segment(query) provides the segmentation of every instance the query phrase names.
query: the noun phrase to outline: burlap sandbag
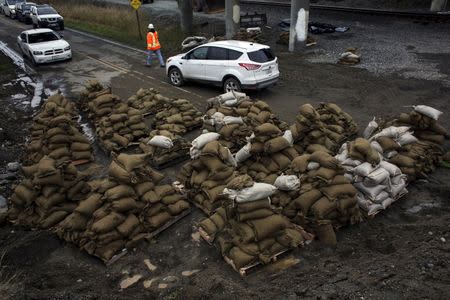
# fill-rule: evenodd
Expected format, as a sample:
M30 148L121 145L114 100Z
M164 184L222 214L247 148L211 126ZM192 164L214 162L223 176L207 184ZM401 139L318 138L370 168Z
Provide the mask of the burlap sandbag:
M207 234L212 236L217 233L218 229L214 222L209 218L207 218L205 219L199 223L199 225Z
M312 153L309 159L309 161L316 162L320 164L323 167L331 169L335 169L339 167L339 163L337 159L333 157L329 154L323 151L317 151L313 153Z
M105 246L100 247L95 250L95 255L102 259L105 262L109 261L112 257L124 247L125 243L123 240L116 240Z
M321 117L320 116L311 104L308 103L308 104L301 105L299 108L299 113L303 116L310 120L317 120Z
M224 137L227 138L233 137L232 136L233 132L241 126L240 124L228 124L230 125L225 125L220 129L219 134Z
M183 199L183 196L180 194L171 194L173 195L169 195L162 197L162 203L166 205L169 205L174 204Z
M208 155L203 155L199 158L202 163L202 164L206 166L210 172L214 172L215 173L219 172L224 169L228 167L227 166L222 160L217 157L212 156Z
M75 142L71 144L71 151L77 152L86 151L90 151L91 149L91 145L86 143L83 143Z
M288 157L291 161L297 157L299 156L299 152L293 147L289 147L281 151L282 154Z
M158 214L147 218L147 220L150 226L154 228L158 228L162 226L165 223L170 220L171 216L168 212L162 212Z
M150 181L141 183L135 185L134 188L138 196L140 197L150 190L154 189L155 186L153 182L148 182Z
M277 232L286 228L289 224L288 220L284 217L280 215L275 214L265 218L246 221L251 226L255 233L255 241L259 241L264 239L268 237L274 236Z
M145 212L147 216L153 216L161 212L165 209L165 206L161 203L154 203L156 204L152 204L149 208L147 208Z
M116 199L127 197L134 197L135 193L132 187L127 185L121 184L107 190L104 195L108 200L112 201Z
M117 181L121 183L129 184L138 182L138 178L136 177L134 173L131 173L127 171L117 163L113 160L110 165L108 170L109 176L113 178Z
M111 204L111 209L115 211L120 213L125 212L132 210L134 210L137 208L137 204L135 200L133 198L129 197L125 197L113 201Z
M50 208L59 204L65 201L66 199L65 195L60 193L55 193L48 197L49 198L42 196L38 197L35 202L36 202L37 205L45 210L49 210Z
M254 183L252 178L249 175L245 174L244 175L238 176L234 178L230 181L228 183L226 186L228 189L239 190L244 189L244 188L253 186Z
M285 247L290 248L295 248L304 243L304 239L301 233L297 230L289 228L286 228L280 235L276 237L276 241Z
M282 134L281 130L275 125L270 123L264 123L264 124L257 126L254 131L256 135L269 136L273 137L278 136Z
M66 230L73 231L78 231L85 230L89 219L88 217L81 214L75 211L64 219L59 225L62 228Z
M63 220L69 213L65 211L55 211L52 213L46 218L40 222L40 226L44 229L47 229L54 226Z
M123 223L116 227L117 231L123 236L126 237L130 236L133 231L139 224L140 223L138 218L133 214L129 214Z
M97 241L98 246L100 246L100 247L108 244L114 241L123 239L122 235L115 229L113 229L113 230L106 233L97 235L96 239Z
M35 177L33 180L33 184L37 186L54 185L60 186L64 186L64 179L61 173L61 171L62 170L58 169L57 172L52 175L51 175L44 177Z
M280 171L284 170L290 166L291 162L291 161L288 157L284 155L280 152L272 154L272 158L278 166Z
M243 221L258 219L265 218L274 214L272 211L272 210L266 208L262 208L260 209L255 210L248 212L239 212L237 215L237 219L241 222L245 222Z
M400 167L403 167L412 168L416 167L416 161L415 161L411 158L404 155L398 154L389 160L389 163L391 163Z
M152 203L156 203L160 201L161 199L156 193L154 190L151 190L147 192L141 197L141 200L147 202Z
M332 180L335 176L339 174L339 171L337 170L321 167L319 169L310 171L309 174L311 177L315 178L320 179L327 182Z
M111 141L122 147L127 147L129 143L129 140L126 138L116 133L114 133L111 139Z
M227 179L234 174L235 169L231 167L227 167L224 169L220 170L220 172L215 172L210 174L209 179L211 180L218 181L222 181L226 182Z
M234 246L229 252L229 256L230 258L233 262L236 268L239 269L257 260L257 256L252 256L246 253L239 248L240 247Z
M346 183L348 184L334 185L320 188L320 191L330 200L336 200L339 198L351 197L355 197L357 193L357 191L352 184Z
M354 207L357 203L357 198L355 197L344 197L340 199L339 200L339 204L338 202L340 212L342 213L346 212L349 208Z
M35 165L25 166L21 166L22 173L23 173L25 177L33 177L34 174L38 172L38 164L33 164Z
M388 151L398 150L398 149L402 147L394 140L390 138L385 136L380 136L382 137L378 137L376 140L380 145L385 152Z
M31 189L27 188L24 184L19 184L14 191L15 195L19 197L22 201L29 205L36 197L38 193L36 190Z
M93 223L91 230L97 233L105 233L112 230L114 228L125 220L125 216L121 214L114 212L109 213L109 214Z
M80 202L78 206L74 211L78 212L83 215L88 216L90 217L103 203L102 195L99 193L93 193L86 199Z
M337 241L335 233L333 227L330 222L324 223L326 222L320 222L322 223L314 227L314 230L320 241L324 244L329 246L333 246L333 247L337 245Z
M90 188L88 184L84 181L80 180L82 181L79 181L67 191L67 199L71 201L75 201L79 200L84 197L84 195L90 192Z
M226 225L226 219L225 219L218 213L214 213L214 214L210 216L210 220L214 223L218 231L221 231Z
M434 132L430 131L416 131L414 134L418 139L423 140L429 141L440 145L444 143L445 141L445 136L441 134L435 134Z
M291 145L287 139L282 136L281 136L271 139L264 144L264 151L267 153L274 153L279 152L291 146Z
M332 211L337 209L338 205L337 201L332 201L327 198L328 197L323 197L318 200L311 206L311 210L315 218L318 220L324 219L325 216L332 212Z
M330 186L333 185L338 185L345 184L349 183L349 180L343 175L339 175L335 176L329 184Z
M115 113L117 114L111 114L109 117L109 118L112 123L123 122L128 120L128 115L126 114L119 114Z
M291 168L294 172L299 173L305 173L309 162L310 154L303 154L303 155L296 157L291 163Z
M209 201L213 203L219 200L220 199L220 195L222 194L225 187L225 185L221 185L212 189L204 191L208 197Z
M250 153L256 154L254 153L260 153L264 151L264 143L256 141L253 141L251 144Z
M164 184L166 185L160 185L155 187L155 193L159 196L157 197L162 198L166 196L174 194L176 192L174 188L170 185L168 184Z
M175 215L177 215L186 210L189 209L190 206L188 202L183 200L181 200L173 204L167 206L167 209L170 214L174 216Z
M322 193L318 190L317 189L313 189L300 195L300 196L293 201L291 205L297 210L298 210L302 211L304 216L306 216L309 210L314 203L322 197Z
M38 166L37 174L35 174L35 176L40 177L44 177L55 174L57 170L55 166L55 160L47 156L45 156L39 161Z

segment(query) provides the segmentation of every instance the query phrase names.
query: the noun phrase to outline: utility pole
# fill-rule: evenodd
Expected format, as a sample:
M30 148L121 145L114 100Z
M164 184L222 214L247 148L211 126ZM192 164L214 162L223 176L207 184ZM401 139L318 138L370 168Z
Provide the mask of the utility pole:
M290 24L289 47L289 51L292 52L294 51L296 44L301 45L302 48L306 46L306 42L308 31L309 10L310 2L309 0L291 0L291 13Z
M226 33L226 37L227 39L231 39L238 31L240 27L240 0L225 0L225 5Z
M179 7L181 15L181 28L183 33L186 34L191 34L193 31L193 13L192 0L179 0Z
M447 0L432 0L431 6L430 9L431 12L435 12L444 11L447 5Z

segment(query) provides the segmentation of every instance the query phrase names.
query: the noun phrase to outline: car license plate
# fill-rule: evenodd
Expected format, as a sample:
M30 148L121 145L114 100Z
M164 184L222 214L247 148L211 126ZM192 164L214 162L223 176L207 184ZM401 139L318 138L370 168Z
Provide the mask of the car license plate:
M272 69L270 68L266 70L266 74L271 74L272 73Z

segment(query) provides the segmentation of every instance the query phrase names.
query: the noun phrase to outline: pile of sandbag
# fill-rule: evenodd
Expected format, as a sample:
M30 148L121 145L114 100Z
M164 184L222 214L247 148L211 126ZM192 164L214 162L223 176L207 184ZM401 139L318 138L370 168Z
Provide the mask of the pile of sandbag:
M80 200L84 199L90 191L90 187L86 182L84 177L79 174L75 166L69 163L59 163L55 160L45 155L39 162L33 165L22 168L25 179L15 188L14 193L11 197L11 206L8 212L8 217L12 222L33 227L39 227L45 229L53 227L64 219L73 212Z
M297 193L290 191L292 193L283 195L278 199L274 196L276 200L276 204L282 208L282 213L294 222L315 233L323 243L331 245L336 245L336 239L334 228L357 223L361 221L361 215L357 200L357 191L350 181L345 175L345 170L338 160L325 151L319 150L296 157L292 162L287 174L296 175L301 181L301 186ZM292 180L285 180L285 182L292 182ZM293 199L292 196L298 196ZM285 189L289 192L289 188Z
M154 127L159 130L166 130L178 135L182 135L196 128L201 126L202 122L202 113L195 108L191 102L185 99L179 99L175 100L172 100L166 103L163 110L159 112L155 115Z
M183 159L189 157L189 152L190 144L187 140L180 136L174 134L169 131L165 130L153 130L150 134L148 138L142 139L139 145L139 147L144 153L148 154L153 166L158 167L162 167L167 164L171 162L178 162Z
M79 106L84 110L88 110L88 106L90 101L104 94L111 94L111 89L110 87L104 88L102 84L97 80L90 80L85 83L85 90L80 93L80 97L78 103Z
M150 233L163 225L189 208L189 204L175 188L166 184L160 185L163 175L148 167L147 154L133 155L121 154L112 161L109 167L109 178L96 180L90 183L93 192L77 206L71 215L58 225L57 231L60 237L68 241L75 243L82 249L106 262L124 248L130 247L140 240L149 237Z
M302 245L310 236L300 228L291 223L288 219L274 211L271 205L270 198L276 190L273 185L262 183L255 183L247 174L236 177L228 183L223 192L227 197L227 201L210 217L200 222L199 226L201 230L207 234L209 242L214 242L223 255L232 265L236 270L257 263L269 264L277 254Z
M344 143L336 157L346 171L346 176L358 191L357 199L360 207L366 212L368 216L372 216L383 210L387 209L391 204L407 194L407 178L396 165L384 160L383 152L388 150L380 146L377 141L383 141L379 139L375 139L371 142L363 138L357 138L355 141Z
M31 142L26 146L29 153L28 160L34 163L39 161L42 157L46 155L58 161L58 164L65 161L76 160L93 160L92 153L92 148L88 139L81 133L78 125L73 119L77 112L71 102L61 94L57 93L49 97L39 112L33 119L33 123L31 127Z
M248 28L249 29L242 28L233 36L233 40L247 41L250 42L258 43L262 43L266 40L263 37L262 32L260 28L256 29Z
M223 146L218 141L219 133L204 133L192 141L192 146L190 150L190 154L192 160L184 165L179 174L179 180L185 187L188 193L189 199L202 209L205 213L210 214L216 210L221 205L224 198L222 193L226 185L235 175L235 169L236 165L233 157L229 149Z
M118 152L122 149L127 148L130 143L138 141L146 136L148 136L149 130L148 126L144 123L143 115L140 111L134 108L130 107L125 103L120 103L112 107L111 113L96 121L96 132L104 149L109 152L113 151Z
M371 136L371 140L375 140L379 142L385 152L389 152L387 157L390 162L398 166L410 181L419 178L426 178L428 173L433 172L439 164L444 151L442 146L449 135L446 129L437 122L442 112L431 107L423 105L416 105L414 110L408 113L403 113L396 119L383 125L383 129Z
M248 143L235 153L235 159L239 167L239 172L248 174L256 181L273 184L278 176L290 166L292 160L299 155L299 154L293 146L293 138L290 130L283 131L278 127L271 123L264 123L254 128L254 134L250 137Z
M160 111L164 109L164 108L170 100L170 99L161 95L157 90L153 88L145 89L142 88L138 90L136 94L128 98L127 102L129 106L139 110L144 114L155 114Z
M326 103L319 106L317 110L310 104L305 104L300 106L298 115L294 124L289 127L291 131L295 142L295 147L299 153L303 153L308 146L315 144L321 145L334 153L338 151L343 142L350 136L356 133L357 128L350 115L342 111L336 104Z

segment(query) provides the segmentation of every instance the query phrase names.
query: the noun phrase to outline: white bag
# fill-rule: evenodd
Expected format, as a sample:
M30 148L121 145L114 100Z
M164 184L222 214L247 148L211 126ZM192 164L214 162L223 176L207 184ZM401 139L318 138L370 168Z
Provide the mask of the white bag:
M192 147L190 149L190 155L191 159L196 159L200 156L201 152L199 149Z
M383 153L383 149L380 144L376 141L372 141L370 144L373 149L377 151L377 152L382 154Z
M286 130L283 135L283 139L284 138L289 142L290 146L293 146L294 144L294 139L291 131L290 130Z
M361 163L359 160L354 160L350 158L348 158L341 162L342 165L347 166L356 167L362 164Z
M396 185L391 185L390 188L390 193L392 198L397 199L407 194L408 192L408 190L406 188L406 183L403 179L403 181Z
M370 163L366 162L364 162L353 169L353 173L357 175L365 177L369 175L370 173L374 171L374 169Z
M215 112L211 117L214 122L213 126L214 125L219 124L223 124L223 120L225 116L223 113L219 112Z
M222 120L222 121L224 125L235 124L244 124L243 119L241 117L225 116Z
M377 214L380 211L384 209L382 205L380 204L373 204L369 207L368 214L370 216Z
M373 201L381 192L387 189L387 186L383 185L373 186L375 187L369 187L365 186L362 182L358 182L354 183L354 186L371 200Z
M365 129L363 133L363 136L365 139L369 139L372 135L374 131L378 128L378 123L374 120L376 120L375 116L372 121L370 121L368 125Z
M393 150L394 151L390 151L386 153L385 152L385 156L388 160L389 159L397 155L398 153L397 151Z
M416 105L418 106L413 106L415 111L419 113L429 117L435 120L436 120L440 119L438 118L444 113L432 107L424 105Z
M220 104L221 103L222 103L228 100L236 99L236 98L232 91L225 93L218 96Z
M345 161L348 157L348 150L346 146L345 149L344 149L338 153L335 157L339 162L341 162ZM342 147L341 148L342 150Z
M395 126L391 126L384 129L380 132L374 135L371 139L372 140L373 140L379 137L388 137L394 139L396 139L408 131L409 131L410 127L406 126L401 126L397 127Z
M237 163L234 157L229 149L230 148L224 147L227 149L228 153L227 160L228 164L234 167L237 167Z
M208 143L219 139L220 135L221 134L213 132L210 132L202 134L192 141L192 147L197 149L201 149Z
M395 165L386 161L381 161L380 163L380 167L384 169L390 173L388 174L392 177L402 174L401 170Z
M395 203L395 200L391 198L386 198L381 204L383 207L385 209L390 206L394 201Z
M250 151L251 149L251 143L248 143L242 147L235 155L235 160L238 165L248 159L251 155Z
M166 149L169 149L173 147L173 143L171 139L165 136L160 135L156 135L150 141L149 140L147 144L150 145Z
M315 170L320 168L320 164L316 162L309 162L307 166L307 170L309 171L311 170Z
M280 190L289 191L298 190L300 187L300 180L297 176L293 175L282 175L278 177L277 178L274 183L274 186Z
M371 201L366 199L363 194L359 193L358 193L356 197L357 199L358 204L360 208L366 211L368 211L370 207L373 203Z
M382 204L382 203L385 199L389 198L389 194L385 191L381 191L373 200L373 202L378 204Z
M400 175L393 176L391 179L391 184L394 185L398 185L404 183L402 182L406 182L407 176L404 174L398 174Z
M223 193L227 195L232 200L234 200L239 203L255 201L263 199L271 196L277 190L275 186L269 184L263 183L255 183L252 187L245 188L239 191L226 188L224 189Z
M350 181L351 183L354 182L354 178L352 174L348 173L346 173L345 172L344 177Z
M374 186L380 184L386 184L390 176L390 173L386 170L383 168L379 168L377 169L376 169L369 174L367 176L365 179L365 183L367 183L372 186Z
M417 142L419 140L410 132L406 132L406 133L400 136L396 141L400 146L402 146L413 143Z

